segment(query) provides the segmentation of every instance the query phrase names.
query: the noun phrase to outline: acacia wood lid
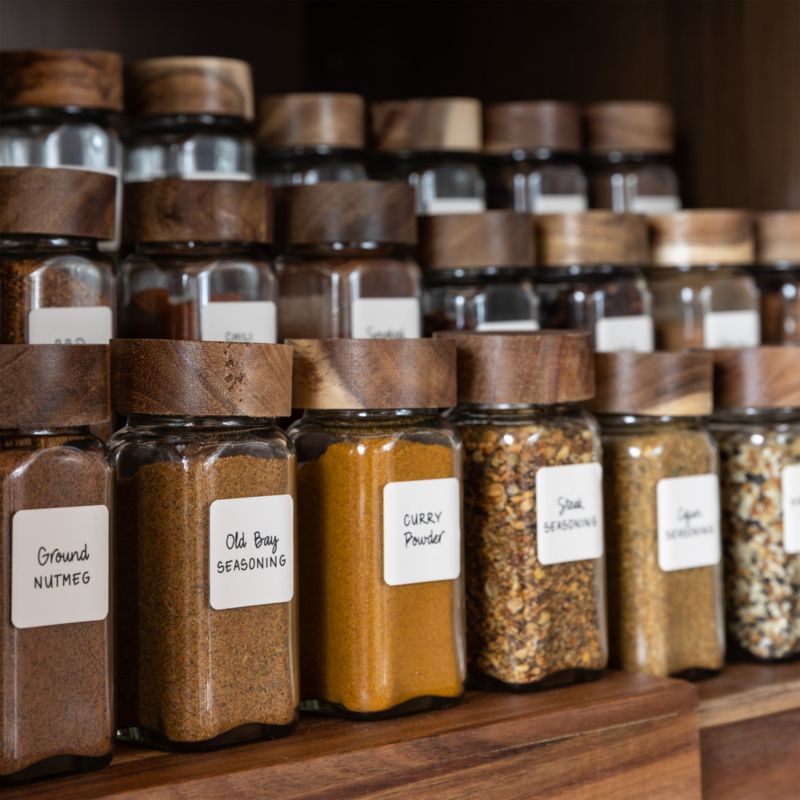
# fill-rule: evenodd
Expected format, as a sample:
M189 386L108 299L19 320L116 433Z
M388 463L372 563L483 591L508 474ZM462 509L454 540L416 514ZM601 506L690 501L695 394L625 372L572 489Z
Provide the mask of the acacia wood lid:
M30 345L0 344L0 429L63 428L91 425L111 419L109 400L108 347L104 345Z
M362 181L321 182L320 183L288 187L285 191L288 212L287 239L290 244L311 244L335 242L355 242L368 241L412 245L417 243L417 226L414 191L408 184L398 182Z
M717 209L694 209L665 214L653 215L646 218L650 229L651 251L651 263L655 266L701 266L713 264L743 265L752 264L754 259L754 236L751 214L743 210Z
M254 102L251 69L248 63L236 59L200 56L178 56L153 58L132 62L126 68L126 103L129 114L148 116L181 114L190 115L208 114L253 120Z
M505 334L447 331L435 332L434 339L455 342L457 356L458 404L553 404L589 400L594 394L594 374L591 337L587 332L546 330L531 333Z
M305 339L286 341L295 348L293 407L300 409L321 409L330 410L443 408L456 405L456 362L454 344L440 339Z
M271 189L261 181L160 179L153 181L128 183L124 188L124 218L125 240L129 242L184 242L188 241L219 242L270 243L273 239L273 206Z
M596 393L591 408L596 414L639 414L647 416L705 416L711 413L713 405L712 359L708 351L636 353L629 352L595 354Z
M323 146L334 148L363 149L365 144L365 100L360 95L340 93L295 93L291 94L266 96L260 100L256 141L259 148L267 150L305 146Z
M0 234L33 234L106 240L113 239L115 232L116 181L113 175L81 170L40 167L0 167Z
M533 263L533 224L529 215L503 210L496 210L474 214L451 214L423 217L419 219L420 245L420 259L423 266L429 269L478 268L491 267L531 267Z
M800 211L778 211L758 214L755 221L757 260L760 265L767 265L783 262L800 263Z
M585 109L589 149L593 154L606 154L610 152L668 154L674 150L674 115L671 107L664 103L649 101L612 101L589 104Z
M534 151L544 149L564 153L579 153L581 149L581 132L579 108L576 104L559 101L521 101L490 104L484 112L484 151L490 154L507 154L517 150Z
M534 215L537 251L536 262L541 267L560 267L578 265L643 266L647 261L647 228L644 218L639 215L600 210L594 210L582 213Z
M383 101L373 103L370 109L371 131L374 149L381 152L402 151L427 151L480 152L482 148L481 117L481 102L473 98L450 97Z
M123 64L121 55L113 52L89 50L14 50L0 52L0 108L58 108L73 107L102 110L121 111L123 107Z
M291 413L292 347L277 344L141 339L114 339L111 344L112 403L114 410L121 413L162 416L235 417L267 418L287 416Z
M710 350L714 364L714 400L716 410L754 408L800 408L800 346L766 346L749 348L730 348Z

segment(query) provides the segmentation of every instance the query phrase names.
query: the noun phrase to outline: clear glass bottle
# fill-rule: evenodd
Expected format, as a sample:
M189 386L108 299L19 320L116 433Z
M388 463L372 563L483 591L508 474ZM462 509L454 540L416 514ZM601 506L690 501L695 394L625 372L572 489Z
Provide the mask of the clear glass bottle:
M118 635L117 728L120 739L178 751L206 750L246 741L289 735L296 723L299 700L295 581L295 451L273 419L290 412L291 350L283 345L117 339L112 346L112 368L118 377L115 410L127 416L127 423L109 443L116 475L116 506L119 530L117 583ZM203 375L203 389L197 390L197 375Z
M710 357L703 353L600 354L596 358L598 395L592 406L601 420L606 527L609 573L609 615L612 663L627 671L695 679L719 671L724 665L725 649L717 447L703 419L711 410L712 375Z
M590 211L583 214L536 215L534 219L537 248L534 282L540 301L540 322L544 328L585 330L593 335L595 349L599 352L630 350L649 353L653 348L653 328L651 296L641 269L646 260L646 227L642 218L632 214L617 214L606 211Z
M301 680L304 708L366 720L452 705L462 694L466 671L463 574L461 538L461 445L453 426L437 416L437 409L453 402L455 390L455 355L451 346L428 339L393 341L342 340L296 340L294 405L306 411L288 432L297 450L300 546L303 553L300 582L301 636Z
M0 503L3 523L0 535L3 558L2 631L0 638L0 679L2 683L2 746L0 750L0 785L16 784L61 773L90 771L109 764L112 756L112 608L110 602L111 541L109 511L111 505L112 475L105 448L90 432L89 426L109 420L106 346L4 345L0 346L0 384L5 395L0 413Z
M184 181L170 179L133 184L126 188L126 237L135 249L119 266L120 335L133 338L180 339L215 341L276 342L277 333L277 278L262 248L271 241L271 197L269 187L255 181Z
M291 338L418 338L421 331L421 272L410 251L417 239L413 192L401 183L366 182L326 183L293 187L287 190L288 218L287 249L278 262L280 297L278 331L281 340Z
M494 103L486 108L484 118L484 170L487 183L488 207L513 209L518 212L541 213L560 213L581 212L587 209L587 180L580 163L581 142L579 109L572 103L551 101Z
M701 209L649 217L652 244L651 264L646 274L652 296L657 349L678 350L694 347L751 347L760 344L760 303L758 290L746 267L753 262L754 247L750 215L746 211Z
M14 198L13 204L0 208L0 342L14 344L107 344L114 334L116 298L112 262L97 249L99 241L114 238L116 179L107 175L70 169L53 169L37 167L0 167L0 195Z
M530 217L510 211L491 211L480 214L443 215L421 218L420 223L420 257L424 270L424 289L423 305L426 336L438 330L517 331L536 331L539 326L538 299L531 278L533 259L533 232Z
M416 210L419 215L468 213L478 213L485 210L485 186L480 167L481 139L481 107L479 101L471 98L433 98L373 103L371 107L371 126L374 154L370 168L370 176L382 180L404 180L416 190Z

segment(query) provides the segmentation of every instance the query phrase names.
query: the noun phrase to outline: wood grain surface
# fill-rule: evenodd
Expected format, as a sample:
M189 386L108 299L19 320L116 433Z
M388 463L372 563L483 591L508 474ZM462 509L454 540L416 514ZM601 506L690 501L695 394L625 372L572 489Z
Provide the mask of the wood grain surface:
M668 154L674 150L674 117L672 109L668 104L650 101L614 101L593 103L586 106L584 110L586 122L589 152L596 154L605 154L610 152Z
M756 249L757 262L762 265L785 263L800 264L800 211L785 211L781 212L767 212L757 215L755 219Z
M581 153L581 120L579 108L576 104L563 101L544 101L519 101L489 104L484 111L484 151L489 154L509 154L516 150L535 151L543 149L559 153Z
M715 408L720 409L769 408L800 408L800 347L765 346L754 348L730 348L713 350Z

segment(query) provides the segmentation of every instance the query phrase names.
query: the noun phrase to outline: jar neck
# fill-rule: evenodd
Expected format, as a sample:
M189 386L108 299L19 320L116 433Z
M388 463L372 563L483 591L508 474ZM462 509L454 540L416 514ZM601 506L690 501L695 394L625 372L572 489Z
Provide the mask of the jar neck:
M366 422L372 425L385 424L389 426L395 425L399 422L407 422L438 417L439 409L427 408L420 409L308 409L304 411L302 419L310 422L321 423L331 422L344 425L351 424L355 426L361 425Z
M531 162L556 165L573 166L580 164L580 155L574 152L562 151L545 147L530 149L521 147L508 152L488 154L484 157L486 164L507 163L522 163Z
M667 276L673 276L678 273L693 274L713 274L721 276L731 276L748 273L746 265L721 264L677 264L675 265L654 265L647 268L648 277L655 278Z
M630 265L595 264L593 265L574 265L552 266L543 265L535 267L536 276L541 280L554 279L584 278L592 276L605 277L629 277L636 278L643 277L642 267Z
M273 148L259 147L257 142L257 155L264 163L280 163L287 160L292 161L296 159L314 159L321 158L335 160L360 162L364 157L364 151L357 149L332 146L320 144L316 145L301 145Z
M603 166L620 164L633 165L645 165L649 164L658 165L671 165L673 158L673 153L654 153L637 151L614 150L609 152L600 154L594 154L590 156L591 163L597 166Z
M97 240L81 237L40 235L32 234L1 234L0 239L0 251L7 253L27 253L34 252L43 254L54 253L82 253L99 254L98 244Z
M615 428L620 429L631 429L669 426L673 428L695 429L703 425L707 418L700 416L687 417L683 416L631 414L611 414L597 413L597 419L604 430Z
M406 256L410 253L410 246L392 243L368 241L361 242L331 242L307 244L296 244L290 243L287 249L287 254L300 258L335 257L364 258L400 258Z
M716 410L712 417L712 422L717 422L737 424L786 423L800 423L800 408L765 408L743 407L739 408Z
M442 285L451 284L468 285L482 282L488 278L500 281L511 281L527 279L533 267L517 267L488 266L484 267L468 267L430 268L423 270L426 283L430 285Z
M274 424L274 418L232 417L202 417L187 415L179 415L169 416L132 414L127 416L126 423L128 428L142 429L147 428L156 429L186 429L215 431L270 427Z
M45 439L57 437L60 438L94 438L89 425L85 425L64 427L51 426L39 426L15 428L0 428L0 438L4 440L20 438L38 438Z
M246 119L236 116L209 114L164 114L158 115L136 117L129 123L128 134L133 136L155 133L215 133L244 136L250 131L251 125Z
M30 107L11 109L3 109L0 119L2 125L41 125L69 123L74 124L93 124L103 128L115 128L119 126L120 118L120 113L111 110L87 108L75 106L53 107Z
M258 253L259 245L251 243L240 242L185 241L187 242L140 242L135 245L135 252L146 256L185 256L189 257L230 256L241 254L251 256Z

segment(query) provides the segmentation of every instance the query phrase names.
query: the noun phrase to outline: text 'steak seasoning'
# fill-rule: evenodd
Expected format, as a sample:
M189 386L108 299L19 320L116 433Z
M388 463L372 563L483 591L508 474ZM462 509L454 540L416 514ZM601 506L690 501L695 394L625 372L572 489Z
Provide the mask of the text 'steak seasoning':
M299 529L302 552L300 587L302 686L304 705L310 709L361 717L378 717L449 705L462 695L465 676L464 608L461 521L461 447L455 429L437 415L437 409L455 404L455 355L452 343L430 340L341 340L295 340L294 405L306 413L289 431L298 452Z
M294 489L295 461L292 445L270 419L290 413L292 349L282 345L151 340L115 340L111 347L114 409L128 416L128 424L111 439L112 456L115 467L119 532L117 592L118 734L121 738L176 750L206 749L258 738L273 738L290 733L296 721L299 698L296 662Z
M604 354L596 356L597 393L592 405L600 420L603 437L605 503L609 574L610 635L612 661L625 670L663 676L698 677L721 669L725 660L717 448L703 420L712 410L712 374L710 354L696 353Z
M439 334L458 346L458 406L450 414L463 439L467 591L468 651L471 678L475 683L515 690L543 688L593 678L606 666L607 654L603 543L603 517L599 433L593 416L575 405L592 397L594 388L591 340L587 332L546 332L526 334Z
M0 577L2 612L2 638L0 642L1 715L0 784L17 783L62 772L87 771L107 765L112 757L112 653L110 607L110 500L113 476L103 445L89 433L89 426L108 421L107 346L0 345L0 504L2 511L0 534Z

